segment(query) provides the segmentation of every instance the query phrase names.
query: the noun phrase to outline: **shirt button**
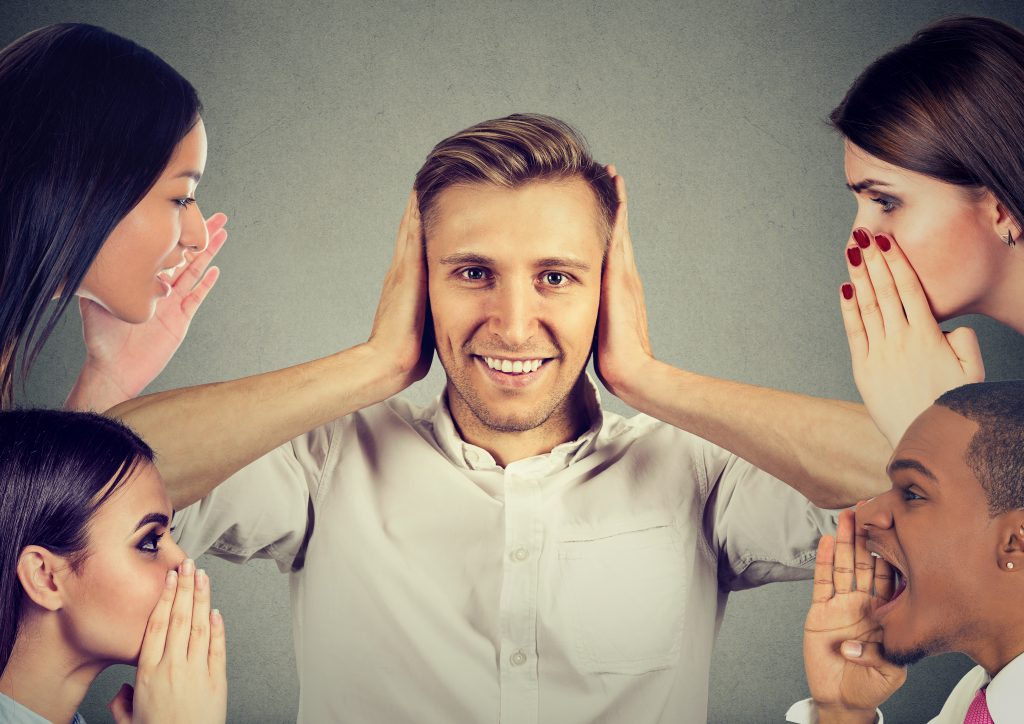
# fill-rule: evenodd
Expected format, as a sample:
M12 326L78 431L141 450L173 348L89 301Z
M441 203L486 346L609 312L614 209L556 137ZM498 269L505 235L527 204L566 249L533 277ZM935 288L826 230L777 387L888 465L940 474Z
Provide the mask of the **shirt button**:
M522 562L526 560L529 556L529 551L525 548L521 547L514 550L511 554L512 559L517 562Z
M522 650L518 650L511 655L510 661L513 666L520 666L527 662L527 656Z

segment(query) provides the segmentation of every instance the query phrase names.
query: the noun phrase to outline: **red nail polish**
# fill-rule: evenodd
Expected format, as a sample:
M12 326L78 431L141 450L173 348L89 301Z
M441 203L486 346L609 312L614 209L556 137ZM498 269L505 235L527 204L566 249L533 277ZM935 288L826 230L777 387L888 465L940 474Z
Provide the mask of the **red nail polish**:
M855 267L859 266L862 259L860 247L849 247L846 251L850 264Z
M870 244L870 235L862 229L856 229L853 233L854 239L860 248L867 248Z
M880 234L875 237L876 243L881 250L881 251L886 252L891 248L891 243L888 237L884 234Z
M852 285L848 283L844 283L841 287L841 291L844 299L849 300L853 299L853 289Z

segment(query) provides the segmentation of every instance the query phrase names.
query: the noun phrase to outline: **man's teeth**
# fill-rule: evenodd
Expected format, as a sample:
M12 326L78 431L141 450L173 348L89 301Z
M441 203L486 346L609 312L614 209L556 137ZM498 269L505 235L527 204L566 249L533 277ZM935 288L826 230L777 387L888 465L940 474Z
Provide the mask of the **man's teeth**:
M872 551L871 553L870 551L870 555L875 558L881 559L881 556L878 554Z
M544 360L540 359L528 360L511 360L488 357L482 357L489 368L506 373L519 374L534 372L542 365Z

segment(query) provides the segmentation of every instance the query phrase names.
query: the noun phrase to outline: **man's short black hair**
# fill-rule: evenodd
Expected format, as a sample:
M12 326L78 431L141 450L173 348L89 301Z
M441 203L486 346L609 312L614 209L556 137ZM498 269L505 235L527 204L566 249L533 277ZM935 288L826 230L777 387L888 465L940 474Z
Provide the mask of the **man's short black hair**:
M996 516L1011 510L1024 509L1024 380L969 384L947 392L938 398L935 404L946 408L978 424L979 428L971 440L966 453L966 461L985 491L991 516Z

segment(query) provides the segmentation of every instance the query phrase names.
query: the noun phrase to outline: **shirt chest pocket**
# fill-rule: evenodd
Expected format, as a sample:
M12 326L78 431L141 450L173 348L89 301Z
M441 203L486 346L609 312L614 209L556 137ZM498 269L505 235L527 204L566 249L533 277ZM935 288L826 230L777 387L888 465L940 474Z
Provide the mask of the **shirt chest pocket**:
M688 585L689 555L675 526L664 525L587 538L577 536L559 543L560 590L559 605L567 621L570 636L569 645L583 673L636 675L673 666L678 662Z

